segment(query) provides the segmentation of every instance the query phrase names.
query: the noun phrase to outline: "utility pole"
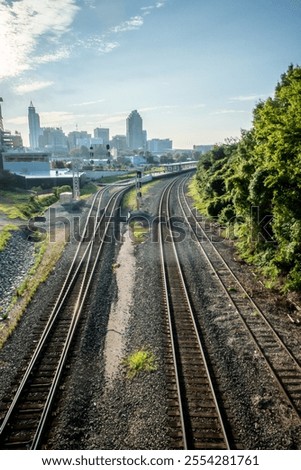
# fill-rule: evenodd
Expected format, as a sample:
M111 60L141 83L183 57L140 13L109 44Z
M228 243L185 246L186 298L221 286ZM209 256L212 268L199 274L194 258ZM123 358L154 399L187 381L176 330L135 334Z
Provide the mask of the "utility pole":
M80 185L79 170L79 166L80 162L79 159L74 158L72 162L73 180L73 199L75 200L79 200L80 198Z
M142 176L142 172L141 171L137 171L136 176L136 195L137 209L139 212L141 203L142 195L141 189L142 185L141 180Z

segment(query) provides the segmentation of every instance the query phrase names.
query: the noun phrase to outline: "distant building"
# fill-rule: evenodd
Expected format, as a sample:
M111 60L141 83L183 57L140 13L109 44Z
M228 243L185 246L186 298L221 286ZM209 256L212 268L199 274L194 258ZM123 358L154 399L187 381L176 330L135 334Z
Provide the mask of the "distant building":
M38 149L39 147L39 138L42 133L40 126L40 121L39 114L35 112L35 108L33 105L32 100L28 109L28 114L29 134L29 138L30 148L33 149Z
M146 150L147 150L147 131L145 130L142 131L143 137L143 149Z
M6 130L0 130L0 148L2 148L2 150L12 149L13 147L13 142L11 132Z
M125 159L129 161L131 161L129 162L135 166L145 165L147 162L145 158L144 157L135 155L136 156L125 156Z
M213 145L193 145L193 150L201 153L205 153L209 151L213 148Z
M148 140L147 145L148 150L153 153L163 153L172 150L172 141L169 139L158 139L154 139Z
M68 134L68 135L67 139L69 148L70 151L74 148L79 147L82 145L89 147L89 143L91 138L91 134L90 133L89 135L87 131L73 131Z
M102 139L102 145L106 146L107 145L108 145L110 140L109 133L109 129L107 128L103 128L99 127L94 129L94 138L97 139Z
M0 152L2 148L3 152L4 151L8 149L15 148L19 148L23 147L23 143L21 135L16 130L14 135L12 135L10 131L4 129L3 118L2 113L1 104L0 105ZM0 99L0 103L4 100L1 97Z
M126 120L126 140L128 149L132 150L144 148L144 143L143 126L142 119L140 115L137 110L133 110L130 114Z
M12 145L12 146L14 149L18 149L23 148L23 140L21 134L17 131L15 131L15 133L11 135Z
M42 133L39 138L39 147L44 148L55 153L67 152L68 148L67 142L67 138L61 128L45 127L47 128L42 128Z
M124 135L116 135L112 137L111 143L111 147L112 149L114 148L118 151L125 151L127 147L127 143L126 136Z
M43 188L51 188L56 186L73 185L73 175L72 171L64 169L51 170L50 165L50 153L46 152L27 152L9 151L2 153L3 169L15 174L18 180L18 184L25 189L30 189L34 187L40 186ZM80 185L84 184L85 178L85 174L81 172L79 175L80 179Z

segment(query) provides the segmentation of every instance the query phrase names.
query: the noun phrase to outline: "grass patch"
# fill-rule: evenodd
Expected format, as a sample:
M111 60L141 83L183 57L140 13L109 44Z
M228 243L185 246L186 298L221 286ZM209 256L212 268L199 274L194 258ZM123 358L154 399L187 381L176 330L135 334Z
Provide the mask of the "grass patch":
M18 230L18 227L12 224L8 224L1 230L0 235L0 252L4 250L8 242L11 237L12 233L12 231Z
M134 210L137 208L136 193L136 189L134 188L126 193L122 201L122 207L125 208L125 207L130 210ZM142 193L142 197L146 195L150 189L158 183L158 181L154 181L144 184L142 184L141 193Z
M132 238L134 242L139 243L143 243L147 238L149 234L149 230L146 226L145 228L142 223L135 221L131 223L130 222L130 226Z
M88 182L90 183L86 183L80 190L80 198L82 199L86 199L97 192L99 189L96 184L92 183L94 182Z
M158 369L157 367L155 355L151 352L145 349L141 349L133 353L127 357L124 361L124 363L127 368L127 374L128 378L133 378L138 374L142 372L152 372Z
M68 186L59 187L53 188L53 192L45 195L38 195L28 191L6 191L0 190L0 211L10 219L14 219L27 220L33 216L43 213L45 209L57 201L58 201L60 193L68 189L72 189Z
M105 176L97 180L101 183L109 184L112 183L117 183L122 181L125 180L136 177L136 172L129 172L131 173L120 174L122 175L117 175Z
M64 249L65 243L64 241L54 244L50 243L48 239L47 239L37 244L35 258L35 264L31 269L27 277L17 289L11 301L10 306L1 319L5 320L0 327L0 350L6 341L14 331L26 309L36 292L41 283L45 282L48 277L52 272Z

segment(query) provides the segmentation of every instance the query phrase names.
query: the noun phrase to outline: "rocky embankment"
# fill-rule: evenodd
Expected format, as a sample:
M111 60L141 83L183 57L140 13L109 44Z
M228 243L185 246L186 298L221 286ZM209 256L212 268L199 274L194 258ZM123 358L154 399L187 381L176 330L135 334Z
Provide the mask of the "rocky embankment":
M11 232L13 233L4 250L0 252L0 317L6 317L9 306L18 288L26 278L28 272L35 262L34 252L35 254L35 243L29 241L26 233L21 230Z

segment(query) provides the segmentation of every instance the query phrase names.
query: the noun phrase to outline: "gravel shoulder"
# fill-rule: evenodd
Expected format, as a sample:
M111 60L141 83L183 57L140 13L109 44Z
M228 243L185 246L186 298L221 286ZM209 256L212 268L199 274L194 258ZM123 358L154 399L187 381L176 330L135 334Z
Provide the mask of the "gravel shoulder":
M128 225L121 224L121 238L107 248L92 289L87 307L87 319L83 324L75 346L75 356L67 366L68 371L53 416L50 433L43 447L49 449L170 449L170 444L167 412L168 404L164 365L164 336L163 329L159 247L155 235L155 229L143 243L134 243ZM206 327L207 342L216 353L216 374L224 380L224 395L230 409L239 404L237 411L228 415L237 429L236 441L239 449L301 449L301 432L290 411L281 400L251 346L235 335L235 330L224 320L230 316L224 297L220 293L215 279L208 271L206 264L196 253L193 241L188 236L182 246L185 258L186 274L190 281L194 302L200 312L200 323ZM57 265L55 272L40 288L15 332L0 353L0 398L4 396L31 347L31 333L46 299L50 302L58 291L76 245L70 242ZM230 263L242 272L250 288L261 290L262 301L271 304L271 314L279 317L279 326L298 348L300 344L300 329L285 315L289 305L275 293L266 290L253 275L251 269L239 261L231 242L224 241L224 249ZM151 373L142 373L131 379L127 377L124 359L133 352L145 348L156 354L157 370ZM151 218L157 216L159 196L167 181L163 180L152 186L143 200L142 210Z

